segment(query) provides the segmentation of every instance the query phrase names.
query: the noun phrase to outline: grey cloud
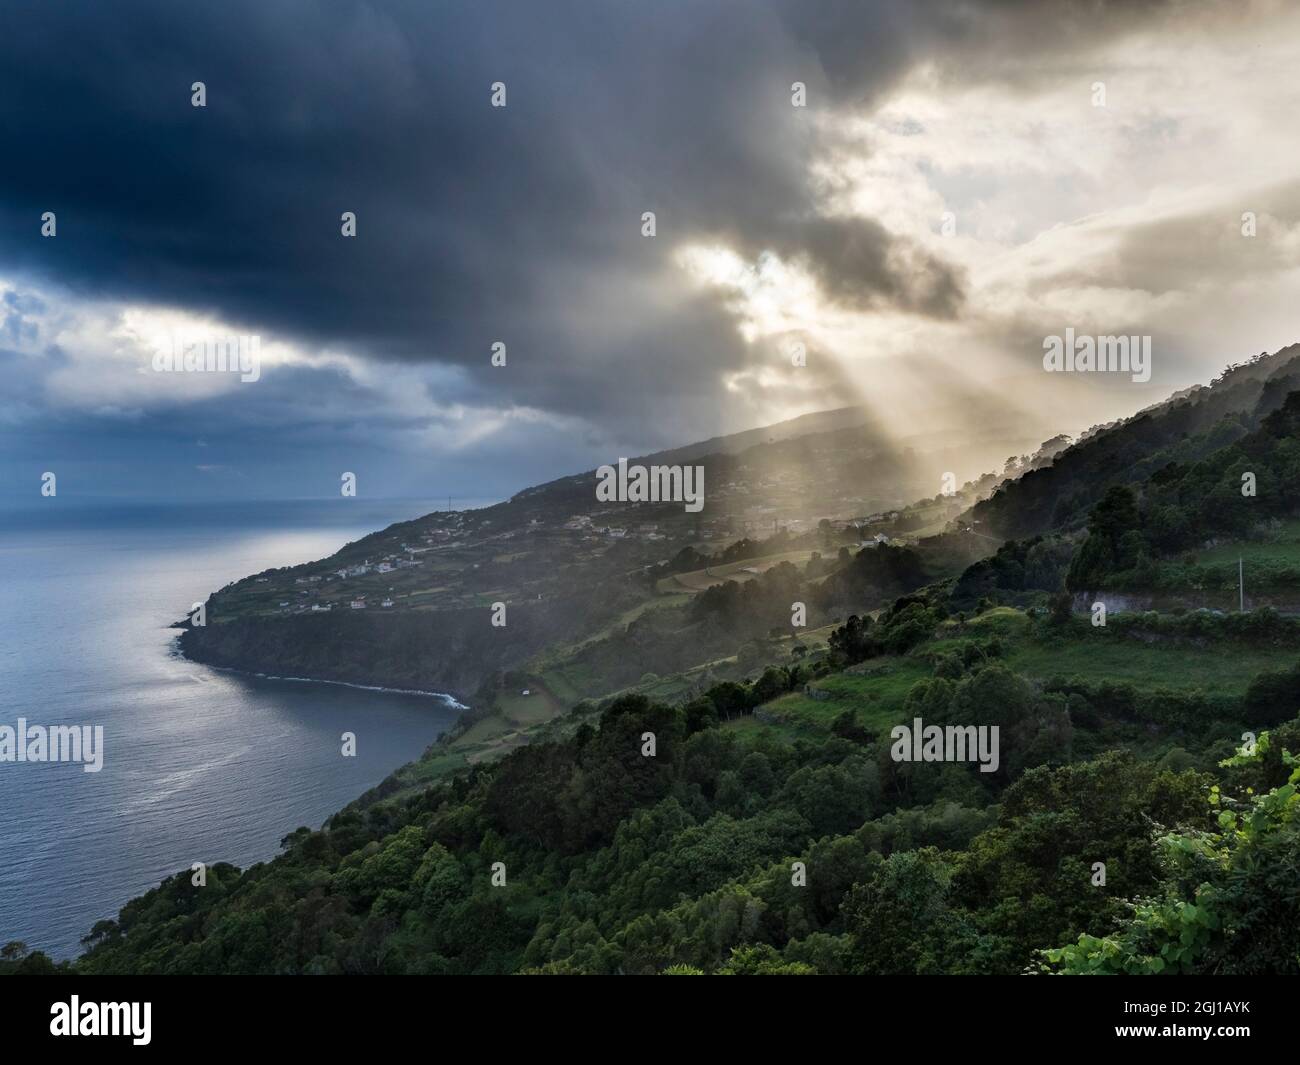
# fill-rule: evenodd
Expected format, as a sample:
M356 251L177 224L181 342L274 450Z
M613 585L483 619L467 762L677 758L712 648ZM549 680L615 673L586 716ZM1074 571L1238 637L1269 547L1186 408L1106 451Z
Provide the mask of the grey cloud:
M537 409L588 423L581 444L646 449L729 428L724 378L773 357L766 347L745 345L718 294L693 291L670 261L681 242L721 233L750 255L769 250L803 261L830 298L854 309L897 309L943 319L961 312L961 273L867 219L819 219L806 171L818 144L816 113L876 99L921 56L971 57L968 76L1021 61L1026 44L1059 50L1134 20L1088 4L805 3L698 0L640 5L568 2L384 3L233 0L219 6L124 0L113 5L45 6L10 21L0 41L0 120L16 164L0 168L0 272L64 285L75 297L137 301L215 313L239 329L392 362L453 368L428 386L435 402ZM256 394L145 419L138 431L219 433L222 417L260 428L258 440L296 446L361 410L367 431L396 438L414 427L390 422L344 375L296 372ZM488 344L500 338L510 346L508 374L487 365ZM578 454L576 444L548 436L545 446L556 463ZM808 112L790 107L790 82L809 84ZM39 215L58 212L59 237L39 238ZM831 373L816 368L809 393L840 387ZM658 213L659 237L639 236L642 211ZM507 83L509 107L491 109L488 86ZM358 237L339 236L339 215L357 212ZM190 83L206 82L208 108L190 107Z
M809 121L788 105L791 80L819 80L818 57L766 7L733 3L675 4L643 10L605 5L492 3L454 9L412 2L384 6L230 3L219 10L134 1L114 8L46 9L0 41L1 117L13 142L24 145L23 165L0 174L0 221L11 235L1 267L56 279L79 293L215 310L242 328L389 358L442 361L467 367L490 389L483 351L503 331L545 354L554 371L528 386L528 400L571 412L594 405L573 395L575 376L602 400L601 370L617 365L636 373L649 354L640 342L615 351L588 347L574 313L607 314L607 306L559 306L547 277L620 274L626 283L622 315L643 318L640 333L676 332L659 359L687 371L681 349L706 345L724 363L744 360L745 347L679 285L680 309L666 301L642 310L639 292L665 288L665 257L682 238L720 228L804 255L832 295L858 306L896 304L921 313L951 313L958 285L936 265L891 247L873 223L784 222L811 212L805 173L813 142ZM897 70L890 45L906 18L897 5L876 5L884 29L859 46L856 56L880 83ZM681 309L705 328L695 345L655 317ZM35 220L46 209L59 212L59 238L39 240ZM661 236L651 243L637 234L642 210L658 212ZM358 238L340 238L338 216L346 209L358 213ZM489 85L507 82L509 107L488 107ZM190 108L189 85L206 81L208 108ZM715 374L696 358L697 388Z
M755 251L770 249L809 268L824 294L836 303L859 310L894 308L942 318L954 317L963 299L963 280L961 272L912 243L891 235L883 226L871 219L857 217L845 218L817 217L773 227L765 245L737 233L736 242Z

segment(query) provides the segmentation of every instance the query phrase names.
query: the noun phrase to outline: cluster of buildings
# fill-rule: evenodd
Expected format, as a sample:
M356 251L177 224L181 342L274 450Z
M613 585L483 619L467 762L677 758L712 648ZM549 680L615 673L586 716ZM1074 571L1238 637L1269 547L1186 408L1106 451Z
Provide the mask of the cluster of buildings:
M347 605L353 610L364 610L367 605L365 601L365 596L358 596ZM380 607L388 607L393 606L393 600L388 596L381 598Z
M403 551L409 552L404 555L388 555L374 564L369 560L333 571L338 579L348 579L364 576L371 573L384 574L400 569L421 566L423 561L412 558L410 554L421 553L426 549L408 549L403 544Z
M367 608L367 597L363 593L350 601L350 609L357 610ZM392 598L387 596L382 599L380 604L381 608L391 608L394 604Z
M607 539L613 540L637 539L654 541L667 539L667 535L660 531L659 523L647 522L633 527L597 524L589 515L574 515L561 525L564 530L583 534L583 538L589 540Z
M334 602L309 602L309 598L320 595L319 589L314 586L339 580L347 580L374 574L387 574L397 570L421 566L424 562L412 556L426 552L429 548L412 548L402 543L400 552L386 555L377 562L367 560L326 573L294 577L294 584L299 586L298 595L307 598L295 604L291 601L280 601L278 607L281 612L291 614L330 612L333 608ZM355 610L365 609L369 604L366 594L358 594L348 600L349 608ZM380 608L390 608L394 606L393 598L385 596L380 602ZM266 583L269 578L257 578L258 583Z

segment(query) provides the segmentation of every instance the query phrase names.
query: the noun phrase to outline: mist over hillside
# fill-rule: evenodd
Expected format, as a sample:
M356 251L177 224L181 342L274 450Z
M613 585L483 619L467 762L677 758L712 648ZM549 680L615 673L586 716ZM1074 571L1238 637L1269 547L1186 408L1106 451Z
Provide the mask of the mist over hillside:
M680 502L599 501L596 470L523 490L504 503L474 511L438 512L376 532L320 562L250 576L214 594L206 606L208 625L185 630L181 647L196 660L251 671L449 692L489 713L508 675L533 673L539 656L552 662L553 683L570 698L614 691L642 677L698 668L783 623L782 590L769 610L753 611L747 622L692 619L694 597L729 582L758 586L770 571L807 566L817 579L809 592L815 622L842 618L869 595L879 604L928 580L953 578L998 550L1003 540L1056 532L1042 548L1055 559L1031 587L1058 592L1087 513L1112 485L1140 481L1173 461L1190 462L1249 432L1297 383L1295 346L1231 367L1212 382L1109 425L1092 427L1077 442L1062 434L1037 447L992 428L976 440L940 428L897 443L878 431L864 411L844 408L628 461L636 465L692 464L703 472L702 508L693 513ZM911 577L863 578L851 557L882 544L912 552ZM509 624L491 625L493 610L509 611ZM979 455L1008 455L981 470ZM558 695L549 712L558 712L567 696ZM962 588L980 586L975 577L963 577Z
M182 633L186 654L236 668L306 670L413 686L457 680L472 705L428 751L314 831L304 826L285 838L285 855L256 873L215 866L221 890L196 897L194 917L177 926L167 916L190 898L182 873L94 929L78 972L146 971L161 954L176 971L416 973L1300 973L1300 942L1253 929L1300 927L1287 879L1298 846L1294 757L1300 743L1300 380L1295 347L1230 368L1211 383L1071 440L1062 434L1000 469L883 512L864 513L950 454L943 440L900 454L854 412L838 411L653 457L704 465L714 495L697 515L672 502L597 501L592 474L552 481L482 511L434 514L366 536L327 561L255 575L212 596L206 622ZM1213 608L1223 561L1235 556L1258 604ZM235 931L250 913L275 923L282 948L254 951ZM1190 882L1161 856L1169 847L1208 859ZM328 884L329 914L304 910L305 884ZM498 893L487 870L509 869L515 886Z
M956 995L886 979L865 989L914 1050L966 1052L991 1023L1000 1052L1154 1039L1295 1044L1288 990L1262 978L1300 974L1300 144L1300 4L1090 0L702 0L620 3L119 0L116 4L25 4L0 34L0 238L0 590L11 679L0 697L0 975L100 976L19 989L6 1037L130 1039L184 1052L212 1033L297 1053L372 1054L402 1021L465 985L356 981L187 984L176 975L1234 976L1253 982L1079 981L967 982Z

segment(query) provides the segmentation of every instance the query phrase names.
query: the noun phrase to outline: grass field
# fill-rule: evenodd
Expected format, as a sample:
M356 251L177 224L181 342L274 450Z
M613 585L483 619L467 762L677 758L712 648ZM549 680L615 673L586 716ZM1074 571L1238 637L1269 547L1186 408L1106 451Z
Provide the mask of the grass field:
M1300 519L1284 523L1273 538L1262 542L1247 541L1221 545L1195 553L1197 562L1202 565L1210 565L1231 563L1235 567L1239 555L1247 562L1265 560L1283 562L1300 568Z
M759 709L777 725L788 728L802 726L825 730L836 716L853 709L860 723L873 730L885 730L903 719L902 705L907 693L916 682L930 675L931 668L921 659L888 657L870 660L862 664L863 672L834 674L814 682L811 687L816 691L826 693L828 697L820 698L800 692L786 694Z
M1294 656L1276 648L1256 647L1234 643L1208 643L1202 646L1172 641L1148 642L1089 628L1081 638L1076 631L1068 638L1040 642L1031 638L1032 621L1023 612L1000 606L966 623L960 632L951 620L940 631L940 638L927 646L934 651L956 647L965 639L998 636L1005 646L1003 661L1012 670L1041 681L1056 676L1079 676L1094 681L1128 681L1147 688L1162 687L1185 691L1200 689L1210 694L1240 695L1257 673L1290 664Z
M1003 664L1035 681L1058 676L1079 676L1094 681L1127 681L1146 689L1161 687L1184 691L1200 689L1208 694L1240 696L1257 673L1290 665L1298 655L1275 648L1254 648L1234 643L1195 645L1170 641L1149 643L1104 632L1040 642L1032 637L1033 621L1020 611L1004 607L991 610L959 627L955 621L946 622L935 641L923 645L924 652L952 649L969 640L997 636L1004 645ZM789 693L763 706L750 724L729 723L728 728L774 727L780 734L797 735L800 731L824 729L845 710L853 710L861 724L879 733L904 720L903 703L910 688L933 671L924 657L877 657L811 684L818 697L801 692Z
M650 611L668 608L687 602L693 597L679 589L676 593L661 594L643 601L624 611L604 626L575 643L561 644L552 647L532 660L531 667L534 671L544 673L559 666L588 646L618 632Z
M1207 589L1232 592L1238 588L1238 558L1241 562L1247 597L1269 593L1290 593L1293 598L1300 589L1300 540L1281 539L1262 543L1250 542L1219 546L1201 554L1193 571L1196 584Z
M1290 665L1300 656L1294 651L1224 642L1196 644L1168 639L1145 641L1113 631L1073 628L1066 637L1041 636L1042 628L1022 611L1000 606L961 623L949 618L935 636L909 656L879 656L812 682L810 691L790 692L722 725L728 732L761 734L786 742L825 732L839 715L851 710L859 723L880 737L907 718L902 705L914 684L932 675L931 653L997 637L1003 646L1002 664L1036 682L1056 676L1130 682L1143 689L1201 690L1211 695L1240 696L1257 673ZM662 702L676 703L721 679L742 679L734 657L701 663L679 673L646 679L619 692L608 691L582 666L566 660L527 677L528 697L514 691L499 695L494 714L476 723L448 747L399 771L402 789L421 787L466 767L493 760L548 733L586 694L601 698L637 691ZM1135 727L1124 743L1158 758L1172 741ZM641 603L611 624L611 628L660 605L690 598L682 593ZM834 625L799 634L799 641L812 648L823 646ZM1079 742L1101 744L1100 738L1083 736ZM773 647L773 661L782 660L783 651Z
M1079 676L1095 681L1128 681L1147 688L1162 687L1183 691L1199 689L1211 694L1241 695L1257 673L1291 664L1296 656L1274 649L1225 644L1202 647L1174 644L1151 644L1099 635L1095 639L1073 640L1058 646L1027 645L1015 648L1005 658L1007 666L1032 678L1046 679L1056 675Z
M802 564L812 559L812 550L799 550L747 559L663 578L658 582L657 589L662 592L680 592L684 590L694 593L729 580L744 582L784 561ZM757 571L753 573L744 572L750 569Z
M783 740L792 742L813 727L794 716L777 720L762 720L753 716L743 716L724 723L720 726L723 730L736 733L742 736L773 735Z
M1271 541L1260 543L1250 542L1228 545L1221 545L1197 555L1198 563L1204 567L1230 567L1235 579L1238 557L1242 559L1248 571L1252 565L1265 564L1280 565L1300 570L1300 541Z
M466 748L497 739L516 728L501 715L492 715L477 722L455 741L455 747Z
M526 697L518 692L512 692L499 696L497 700L497 710L509 721L518 725L530 725L549 720L566 711L569 707L556 698L538 682L525 689L531 693Z
M541 676L544 684L556 697L569 707L583 699L581 690L574 686L567 674L558 670L543 670Z

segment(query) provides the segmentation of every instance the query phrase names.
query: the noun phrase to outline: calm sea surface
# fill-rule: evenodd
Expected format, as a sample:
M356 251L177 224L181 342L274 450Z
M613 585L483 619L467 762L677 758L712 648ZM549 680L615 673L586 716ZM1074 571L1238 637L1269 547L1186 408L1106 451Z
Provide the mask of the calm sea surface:
M220 585L266 568L320 559L370 531L438 509L436 504L343 501L179 507L74 507L52 499L49 506L0 514L0 724L103 725L105 765L97 774L74 764L0 762L0 944L16 938L59 957L73 956L95 920L115 916L122 903L196 861L248 864L274 856L280 839L299 825L315 826L400 765L417 757L457 717L457 707L443 698L369 691L339 685L248 677L209 669L175 657L173 622ZM356 733L357 757L340 756L340 734Z

